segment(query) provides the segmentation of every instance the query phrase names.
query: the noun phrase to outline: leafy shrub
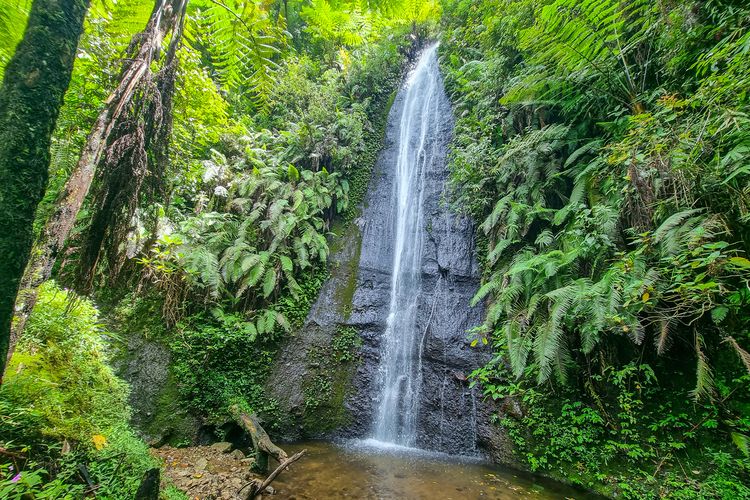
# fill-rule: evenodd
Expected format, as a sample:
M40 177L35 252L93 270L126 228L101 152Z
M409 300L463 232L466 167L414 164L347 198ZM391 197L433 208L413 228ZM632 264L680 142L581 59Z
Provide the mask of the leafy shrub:
M116 377L106 363L107 357L103 326L99 322L98 312L91 303L57 287L54 283L47 283L41 290L39 304L30 318L11 364L6 382L2 387L4 400L14 402L17 408L28 407L44 424L38 429L42 435L57 439L68 439L89 444L92 435L99 434L112 422L127 421L129 414L126 402L128 393L126 385Z
M94 483L101 485L96 494L104 498L131 498L146 470L156 465L146 446L129 427L128 389L125 383L116 377L107 363L106 333L99 321L99 313L92 303L60 288L51 281L42 286L37 304L26 326L26 331L11 361L6 378L0 390L0 445L17 455L0 455L0 497L20 498L32 493L35 498L79 498L86 486L79 483L78 464L86 466Z
M531 468L548 470L633 497L662 495L683 498L709 497L723 489L745 497L749 371L750 281L746 117L750 102L745 91L750 74L747 57L739 56L747 45L750 10L732 2L680 2L660 5L640 0L474 2L446 0L441 61L457 115L450 169L454 205L476 217L484 283L473 301L487 304L484 326L472 332L474 345L491 343L498 357L475 375L489 396L504 401L509 393L525 402L525 418L505 420ZM697 456L700 446L725 459L703 465Z

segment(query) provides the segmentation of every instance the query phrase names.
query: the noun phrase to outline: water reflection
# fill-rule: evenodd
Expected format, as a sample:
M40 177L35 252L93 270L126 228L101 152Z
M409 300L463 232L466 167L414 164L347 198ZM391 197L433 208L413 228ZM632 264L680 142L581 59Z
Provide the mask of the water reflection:
M305 448L308 454L290 470L282 474L274 483L278 499L311 499L320 500L343 499L420 499L431 500L504 499L530 498L535 499L592 499L596 497L545 479L494 467L473 458L459 458L391 445L385 445L369 440L337 445L325 442L308 442L285 446L290 454Z

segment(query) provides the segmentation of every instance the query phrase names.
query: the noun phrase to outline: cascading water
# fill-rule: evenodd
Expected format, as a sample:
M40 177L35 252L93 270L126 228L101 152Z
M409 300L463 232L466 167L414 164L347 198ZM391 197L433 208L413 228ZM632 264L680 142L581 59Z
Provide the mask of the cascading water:
M398 150L392 196L393 252L390 298L379 371L380 403L375 415L374 436L376 440L410 447L416 445L421 383L421 343L423 335L417 325L418 309L421 287L422 259L425 233L423 199L425 175L436 151L434 136L437 132L440 77L436 54L437 44L425 49L405 85L406 94L399 124Z
M297 415L305 436L322 429L320 437L366 438L359 443L377 448L408 447L470 456L484 449L505 449L490 418L493 411L468 386L467 375L488 361L491 354L486 348L472 348L466 332L482 322L483 308L468 305L479 286L479 271L474 255L472 222L451 210L445 202L448 178L447 157L453 129L453 112L439 72L436 45L425 49L392 102L386 126L383 146L374 169L361 214L338 238L339 248L331 254L331 277L325 283L301 331L283 349L269 382L268 391L290 415ZM362 342L355 359L343 367L321 365L320 353L328 352L342 329L355 330ZM307 404L313 382L322 380L331 385L330 394L315 394L316 405Z

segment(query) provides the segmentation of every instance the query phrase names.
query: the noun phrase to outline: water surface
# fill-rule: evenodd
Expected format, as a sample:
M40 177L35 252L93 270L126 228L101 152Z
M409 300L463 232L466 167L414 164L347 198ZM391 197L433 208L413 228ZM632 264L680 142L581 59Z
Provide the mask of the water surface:
M277 491L273 498L322 500L345 499L405 499L446 500L487 499L592 499L596 497L546 479L492 466L475 459L463 459L390 445L379 445L371 441L337 444L323 442L309 442L286 445L285 449L290 455L305 448L308 453L288 471L281 474L273 484Z

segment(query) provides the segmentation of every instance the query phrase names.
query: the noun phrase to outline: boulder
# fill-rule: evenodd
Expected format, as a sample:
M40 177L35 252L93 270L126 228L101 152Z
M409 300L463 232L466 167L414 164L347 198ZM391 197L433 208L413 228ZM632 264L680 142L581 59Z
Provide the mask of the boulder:
M226 442L219 442L211 444L211 447L222 453L228 453L231 451L232 447L232 443Z

